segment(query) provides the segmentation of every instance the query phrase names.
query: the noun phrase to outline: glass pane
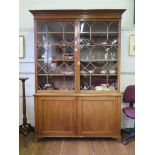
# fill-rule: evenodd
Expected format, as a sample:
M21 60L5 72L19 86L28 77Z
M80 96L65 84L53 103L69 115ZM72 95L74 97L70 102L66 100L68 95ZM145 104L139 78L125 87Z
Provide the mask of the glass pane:
M49 83L51 84L49 89L56 90L74 90L75 89L74 86L74 77L72 76L50 76L49 79Z
M118 22L111 22L108 27L108 31L111 32L118 32Z
M47 81L47 76L44 76L38 75L38 90L41 90L46 89L47 83L48 79Z
M90 49L89 48L84 46L85 47L81 47L81 52L80 50L81 54L80 52L81 61L85 60L83 61L89 61L90 59Z
M64 23L64 31L67 32L74 32L74 27L75 29L74 24L73 22L67 22L65 23L64 21L63 25Z
M104 22L99 22L101 21L97 22L97 21L93 23L91 27L91 31L94 32L107 32L107 24Z
M118 34L109 34L108 36L109 44L114 45L118 45Z
M69 34L65 33L64 38L63 37L64 41L66 41L68 43L74 43L74 34Z
M89 90L90 88L90 77L91 79L90 75L81 75L80 84L80 89L83 90Z
M81 22L80 27L80 31L81 33L86 32L90 32L90 27L91 23L87 22Z
M37 25L37 32L45 32L46 30L46 26L47 28L46 23L42 22L38 22Z
M58 34L52 33L47 33L48 35L48 40L51 45L58 44L60 44L61 40L62 42L63 37L63 33L56 33Z
M104 50L106 49L102 46L95 46L92 50L92 57L93 59L102 60L102 61L107 59L106 54L108 53Z
M85 33L87 34L81 34L80 37L80 45L87 45L89 43L90 39L90 33Z
M102 44L100 45L108 44L109 43L107 39L108 39L107 34L105 33L99 33L101 34L97 33L92 33L91 36L92 40L96 43L94 44Z
M45 64L45 62L40 60L41 61L38 60L37 66L37 70L38 72L36 73L41 74L47 74L48 70L48 66L46 62Z
M47 25L47 31L50 32L63 32L63 23L59 22L48 22Z
M117 59L117 48L114 46L108 49L108 58L109 60L113 60Z

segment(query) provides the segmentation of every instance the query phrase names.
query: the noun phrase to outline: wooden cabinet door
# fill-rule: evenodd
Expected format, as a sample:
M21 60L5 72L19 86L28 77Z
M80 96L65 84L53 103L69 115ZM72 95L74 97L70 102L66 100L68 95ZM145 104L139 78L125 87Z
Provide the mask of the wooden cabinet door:
M79 135L84 136L104 136L104 137L108 136L112 137L116 137L116 138L120 136L120 103L117 97L81 97L80 99L79 97L78 112L78 119L79 117L78 124L78 129Z
M74 135L76 130L75 131L76 114L77 116L76 111L75 98L73 97L37 97L38 102L35 103L36 117L36 121L37 135L46 136L61 136L66 135L64 136Z

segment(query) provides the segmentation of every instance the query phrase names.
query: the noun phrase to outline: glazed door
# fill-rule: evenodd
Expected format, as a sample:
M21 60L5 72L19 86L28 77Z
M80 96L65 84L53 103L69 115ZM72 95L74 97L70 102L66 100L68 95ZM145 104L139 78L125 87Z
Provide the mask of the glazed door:
M35 103L36 112L37 118L36 116L37 133L38 135L51 136L63 136L63 135L67 136L74 135L76 131L75 127L76 119L76 111L77 109L75 103L75 98L73 97L38 97L38 103Z
M78 110L79 113L78 114L79 121L78 122L79 135L84 136L109 136L114 137L119 136L120 120L120 107L117 97L80 97L79 101Z
M41 90L39 91L48 90L52 90L56 91L65 90L74 91L76 88L75 74L76 72L75 67L76 51L76 47L77 43L75 38L77 38L76 27L76 21L74 20L69 20L65 19L67 20L45 20L40 20L36 22L36 48L35 46L36 52L36 77L37 85L36 90Z
M103 90L114 91L118 90L118 51L119 29L119 22L117 21L107 21L101 20L83 21L83 19L80 23L80 90L99 90L97 89Z

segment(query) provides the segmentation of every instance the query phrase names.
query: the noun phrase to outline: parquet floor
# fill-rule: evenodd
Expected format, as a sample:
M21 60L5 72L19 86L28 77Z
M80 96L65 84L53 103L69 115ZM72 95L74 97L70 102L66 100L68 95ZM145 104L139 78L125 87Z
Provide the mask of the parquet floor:
M70 139L64 138L45 138L38 140L37 141L34 135L29 135L28 140L28 148L26 148L24 147L25 143L25 140L23 135L20 135L19 150L19 155L134 155L135 153L135 142L133 141L127 144L128 145L123 145L123 144L115 140L110 139L92 138L77 139L69 138Z

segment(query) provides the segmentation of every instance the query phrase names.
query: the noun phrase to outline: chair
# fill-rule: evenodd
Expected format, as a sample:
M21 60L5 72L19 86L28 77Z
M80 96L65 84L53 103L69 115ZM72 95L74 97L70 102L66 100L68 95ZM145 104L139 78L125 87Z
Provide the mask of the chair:
M135 101L135 85L131 85L129 86L125 89L125 91L123 97L123 102L128 103L129 103L129 106L122 109L123 113L129 118L131 119L135 119L135 109L134 105ZM134 128L131 128L127 130L128 129L122 130L124 131L128 131L129 134L126 138L125 136L122 140L124 145L125 144L126 144L131 140L135 138L135 126L134 124Z

